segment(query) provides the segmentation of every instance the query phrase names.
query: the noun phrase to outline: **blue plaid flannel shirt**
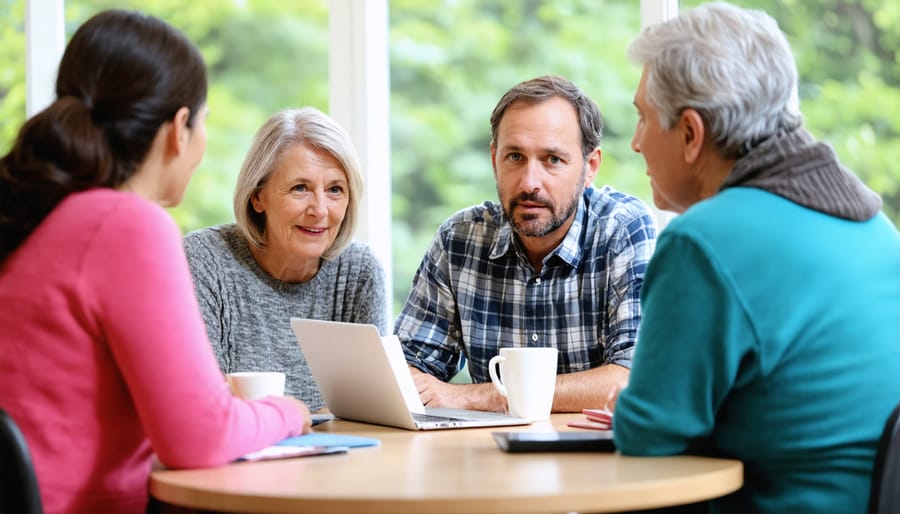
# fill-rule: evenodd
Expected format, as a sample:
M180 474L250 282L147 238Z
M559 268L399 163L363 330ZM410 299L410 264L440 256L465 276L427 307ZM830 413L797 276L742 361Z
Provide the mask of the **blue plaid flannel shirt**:
M519 246L498 202L489 202L457 212L442 224L417 270L409 297L394 325L408 363L447 382L459 371L462 354L468 359L469 372L475 383L489 382L487 363L503 347L546 346L559 348L558 374L581 371L612 363L630 367L641 314L639 297L646 266L655 248L656 232L654 217L642 201L609 188L587 188L579 201L574 222L560 245L544 259L541 272L536 274Z

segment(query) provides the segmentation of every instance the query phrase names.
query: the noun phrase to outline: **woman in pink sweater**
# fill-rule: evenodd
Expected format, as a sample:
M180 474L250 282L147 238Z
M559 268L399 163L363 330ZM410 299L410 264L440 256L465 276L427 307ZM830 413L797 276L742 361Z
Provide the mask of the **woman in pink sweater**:
M177 205L206 148L206 70L198 50L181 33L157 19L134 12L105 11L88 20L72 37L59 66L55 103L23 124L12 150L0 160L0 392L0 406L20 425L32 453L45 510L49 513L144 512L148 501L147 484L154 452L166 466L184 468L220 465L286 437L309 431L310 415L304 404L288 396L245 401L232 396L214 358L194 294L178 228L162 207Z

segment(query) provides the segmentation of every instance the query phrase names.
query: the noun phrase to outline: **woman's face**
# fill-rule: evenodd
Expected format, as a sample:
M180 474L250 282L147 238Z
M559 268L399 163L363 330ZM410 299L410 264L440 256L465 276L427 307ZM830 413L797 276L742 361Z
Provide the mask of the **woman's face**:
M162 205L166 207L176 206L180 204L191 179L201 161L207 146L207 135L205 123L208 115L208 109L205 103L195 115L184 107L185 112L183 121L176 115L175 123L183 123L180 134L184 136L183 149L180 158L175 161L177 165L167 175L167 181L157 200ZM187 121L193 116L191 127L187 127Z
M255 212L264 213L266 221L266 244L265 251L270 262L270 268L281 269L314 267L317 271L319 261L324 253L331 247L340 229L348 207L350 195L349 184L346 173L337 160L326 152L298 144L286 150L279 163L258 192L250 198Z

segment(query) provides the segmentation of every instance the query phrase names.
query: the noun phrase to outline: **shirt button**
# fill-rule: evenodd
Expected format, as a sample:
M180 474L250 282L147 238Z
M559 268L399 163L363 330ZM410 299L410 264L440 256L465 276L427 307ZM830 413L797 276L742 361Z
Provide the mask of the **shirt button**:
M532 341L537 342L539 338L539 337L535 332L531 337Z
M535 284L540 284L541 282L541 278L539 277L535 279Z

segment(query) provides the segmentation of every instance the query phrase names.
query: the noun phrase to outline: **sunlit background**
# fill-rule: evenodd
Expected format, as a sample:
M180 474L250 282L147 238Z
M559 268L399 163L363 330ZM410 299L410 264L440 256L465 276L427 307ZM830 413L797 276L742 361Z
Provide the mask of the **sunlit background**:
M641 27L638 0L393 0L389 1L391 169L394 313L405 299L417 264L440 222L460 208L496 197L489 155L490 113L500 96L514 83L543 74L563 74L596 99L605 117L602 166L596 184L608 184L652 202L642 159L628 147L636 119L632 99L641 71L626 60L625 48ZM65 0L66 37L91 14L108 7L135 8L157 16L179 28L201 48L210 70L208 150L181 206L171 211L184 231L232 221L231 200L235 178L254 132L270 114L283 108L310 105L328 112L328 0L279 1ZM800 95L808 129L834 147L844 163L885 199L885 211L900 224L900 2L820 0L737 0L735 4L761 8L774 16L788 35L796 55L801 76ZM24 0L0 0L0 151L6 152L25 117ZM682 8L703 2L682 1Z

